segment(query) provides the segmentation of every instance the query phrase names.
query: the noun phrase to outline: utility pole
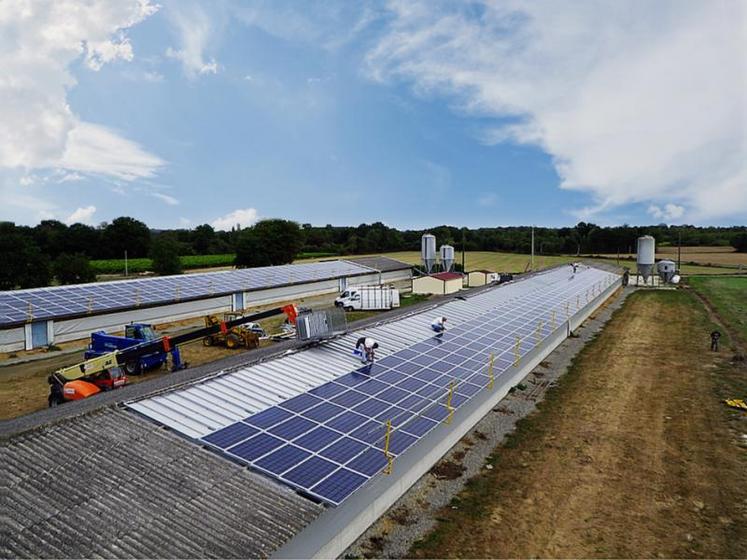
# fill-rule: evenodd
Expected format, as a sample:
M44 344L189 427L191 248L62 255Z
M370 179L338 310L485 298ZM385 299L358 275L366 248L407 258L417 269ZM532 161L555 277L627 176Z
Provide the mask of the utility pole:
M680 273L681 269L681 230L679 230L678 233L678 255L677 268L677 272Z
M124 253L125 274L125 277L129 276L128 275L128 261L127 250L125 250Z
M466 273L465 263L466 247L466 228L462 228L462 273Z
M532 226L531 229L531 260L530 269L534 271L534 242L535 244L534 237L534 226Z

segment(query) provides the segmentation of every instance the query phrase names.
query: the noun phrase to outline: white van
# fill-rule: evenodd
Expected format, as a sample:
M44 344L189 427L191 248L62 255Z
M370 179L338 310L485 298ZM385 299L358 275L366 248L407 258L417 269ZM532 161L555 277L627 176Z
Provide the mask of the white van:
M363 286L346 289L335 301L335 306L344 308L346 311L359 310L386 310L398 307L400 306L400 295L397 289L390 286Z

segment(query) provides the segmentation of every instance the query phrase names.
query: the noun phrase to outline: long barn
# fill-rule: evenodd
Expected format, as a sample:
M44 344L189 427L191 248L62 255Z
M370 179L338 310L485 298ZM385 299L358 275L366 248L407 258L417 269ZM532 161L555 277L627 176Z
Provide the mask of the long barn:
M91 332L101 330L113 333L129 322L165 323L223 311L235 311L271 303L340 292L349 286L391 284L404 290L411 289L412 270L410 265L385 257L361 257L352 259L170 276L0 292L0 351L5 352L30 349L88 337Z

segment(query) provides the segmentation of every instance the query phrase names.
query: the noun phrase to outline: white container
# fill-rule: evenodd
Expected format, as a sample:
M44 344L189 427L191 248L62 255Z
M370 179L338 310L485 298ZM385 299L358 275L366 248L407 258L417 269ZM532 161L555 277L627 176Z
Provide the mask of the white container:
M335 306L343 308L348 311L357 310L386 310L398 307L400 306L400 299L399 290L390 286L360 286L345 290L335 301Z

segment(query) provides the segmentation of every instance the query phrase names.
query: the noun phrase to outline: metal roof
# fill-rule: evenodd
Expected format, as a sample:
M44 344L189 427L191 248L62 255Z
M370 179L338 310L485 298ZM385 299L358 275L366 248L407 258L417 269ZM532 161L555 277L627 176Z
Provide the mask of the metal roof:
M458 279L462 279L463 275L459 273L453 272L442 272L440 273L431 274L430 277L435 278L439 280L446 281Z
M568 276L568 270L564 267L539 274L523 280L504 284L463 299L456 299L425 311L419 311L393 321L350 333L317 346L229 372L222 372L212 378L129 403L129 407L190 437L198 438L334 379L360 366L351 353L356 341L363 334L376 339L380 345L376 356L383 358L432 337L430 323L435 315L448 317L450 327L455 327L495 308L507 301L529 291L542 289Z
M362 256L360 257L350 257L346 258L347 261L364 266L375 269L381 272L386 272L400 270L407 270L412 268L414 266L389 257L381 256Z
M72 557L141 558L171 557L266 558L323 512L323 507L272 481L222 459L149 422L119 409L110 408L11 437L0 445L5 488L2 517L4 526L0 540L0 557L68 558Z
M6 291L0 292L0 328L40 319L56 319L101 313L215 297L242 291L250 291L333 279L371 274L378 271L362 264L341 260L323 262L240 269L226 271L156 277L106 282Z

